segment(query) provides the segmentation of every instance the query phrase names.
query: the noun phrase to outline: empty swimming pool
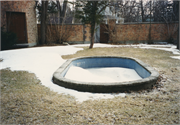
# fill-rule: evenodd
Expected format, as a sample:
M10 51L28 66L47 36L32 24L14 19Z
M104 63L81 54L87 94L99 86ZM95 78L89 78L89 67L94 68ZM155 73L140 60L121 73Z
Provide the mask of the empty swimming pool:
M144 89L151 88L153 84L155 84L159 76L158 72L156 71L152 68L141 61L137 59L125 57L100 56L96 56L94 57L84 57L71 59L66 61L53 75L53 81L54 83L67 88L74 89L80 91L89 92L102 93L121 92L135 90L139 90Z

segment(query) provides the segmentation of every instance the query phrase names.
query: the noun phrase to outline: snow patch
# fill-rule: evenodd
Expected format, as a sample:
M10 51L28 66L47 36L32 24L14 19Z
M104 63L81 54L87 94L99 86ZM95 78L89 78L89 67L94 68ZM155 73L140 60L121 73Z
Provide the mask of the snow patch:
M122 82L138 80L142 79L136 72L134 69L122 68L117 67L107 68L92 68L84 69L80 67L72 66L67 72L65 76L65 78L77 81L88 82L96 82L100 83L115 82Z

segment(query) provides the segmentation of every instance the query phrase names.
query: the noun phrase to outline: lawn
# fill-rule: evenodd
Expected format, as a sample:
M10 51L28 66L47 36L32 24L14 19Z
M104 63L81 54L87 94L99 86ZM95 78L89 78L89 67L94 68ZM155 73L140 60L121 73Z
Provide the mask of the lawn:
M127 93L125 97L117 97L110 99L105 99L89 100L82 102L78 102L73 96L60 94L52 91L48 88L44 86L42 86L40 80L36 78L35 74L24 71L13 71L6 69L1 70L1 124L71 124L180 124L180 101L180 76L179 78L180 70L180 60L174 59L169 56L175 56L170 52L160 50L125 47L103 48L97 48L89 49L85 46L84 49L72 55L65 55L61 57L64 59L68 59L76 57L87 56L107 55L120 56L126 56L140 59L147 64L151 66L159 72L160 76L157 84L151 89L142 91Z

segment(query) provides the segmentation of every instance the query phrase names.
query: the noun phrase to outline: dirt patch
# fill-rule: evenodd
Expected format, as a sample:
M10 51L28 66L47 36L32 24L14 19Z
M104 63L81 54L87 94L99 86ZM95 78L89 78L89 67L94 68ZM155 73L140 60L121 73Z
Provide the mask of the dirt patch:
M180 61L169 57L173 55L173 53L159 50L121 47L123 48L101 48L87 49L80 51L73 55L63 56L64 59L85 56L107 55L120 56L127 56L137 58L148 64L160 72L160 77L157 84L154 87L154 89L127 93L125 98L121 97L117 97L110 99L89 100L82 103L77 102L72 96L65 95L56 93L51 91L46 87L42 86L40 82L34 74L23 71L11 71L8 69L0 71L1 75L1 124L71 124L143 124L179 124L180 109L180 105L179 101L180 97L180 85L179 87L180 79L179 75L180 73Z

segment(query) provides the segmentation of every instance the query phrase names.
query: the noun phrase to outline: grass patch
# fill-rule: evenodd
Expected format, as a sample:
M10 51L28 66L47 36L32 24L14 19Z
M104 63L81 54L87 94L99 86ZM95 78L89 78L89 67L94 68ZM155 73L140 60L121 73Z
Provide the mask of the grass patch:
M67 118L70 116L70 110L69 113L64 110L75 106L76 102L74 98L69 96L61 95L51 91L48 88L41 85L39 80L36 78L34 74L23 71L12 71L5 69L7 70L1 70L1 122L5 124L37 124L41 123L45 124L56 123L60 123L65 124L69 123Z
M86 56L105 55L121 56L125 56L137 58L150 65L159 71L161 78L159 81L159 87L155 89L148 91L142 91L129 93L125 98L119 97L111 99L88 100L82 103L76 102L74 98L70 96L56 93L51 91L46 87L42 86L40 82L34 74L23 71L10 71L9 69L1 70L1 114L1 124L71 124L179 124L180 102L179 104L180 94L180 87L179 86L180 80L179 76L180 72L180 65L179 60L173 59L169 57L172 56L172 53L164 51L147 49L133 48L121 47L123 48L99 48L89 49L85 48L81 51L79 51L75 54L71 55L63 56L64 59Z

